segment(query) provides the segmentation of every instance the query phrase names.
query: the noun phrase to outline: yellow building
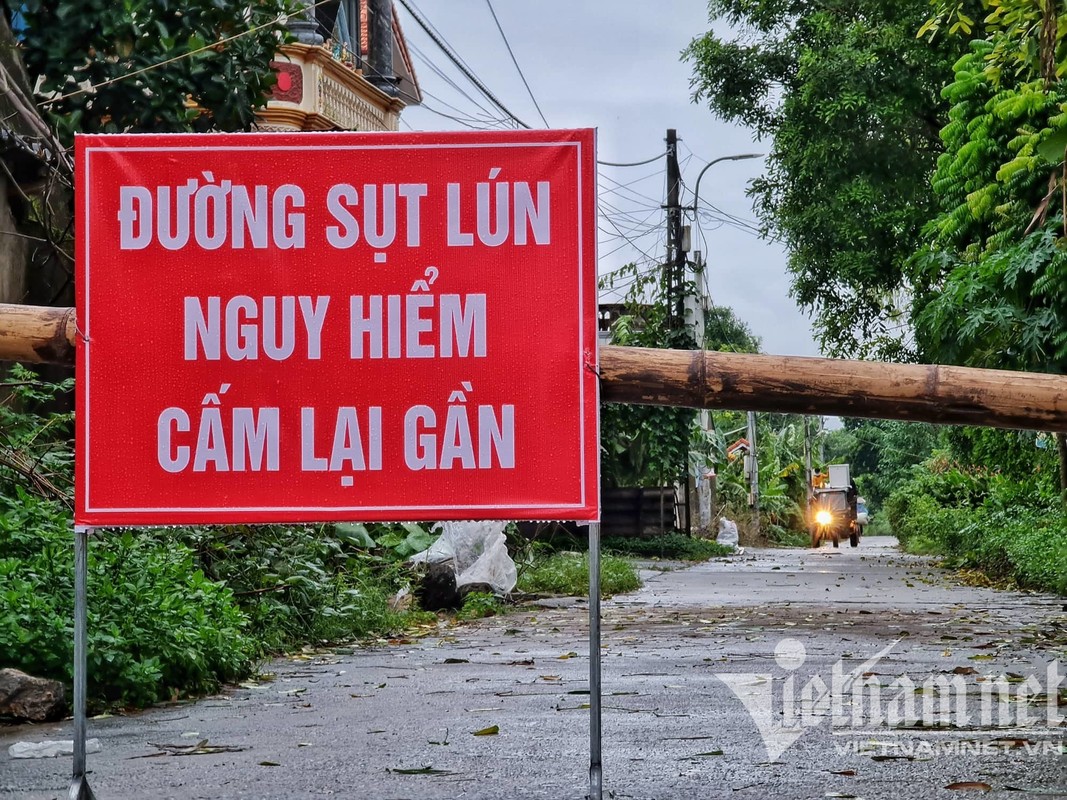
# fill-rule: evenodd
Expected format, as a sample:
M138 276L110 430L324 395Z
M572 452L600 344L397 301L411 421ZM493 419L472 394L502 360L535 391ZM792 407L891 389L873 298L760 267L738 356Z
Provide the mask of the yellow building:
M267 106L258 114L260 130L275 131L398 131L400 114L406 106L421 103L421 95L407 47L392 0L330 0L316 5L310 3L304 14L290 20L289 26L298 41L282 47L271 66L277 72L278 80Z

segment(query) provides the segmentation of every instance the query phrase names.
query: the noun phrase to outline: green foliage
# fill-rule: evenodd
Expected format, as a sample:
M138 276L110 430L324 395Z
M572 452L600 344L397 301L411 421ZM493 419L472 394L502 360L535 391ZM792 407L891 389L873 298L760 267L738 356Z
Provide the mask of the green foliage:
M493 616L498 614L502 611L503 607L497 597L491 593L473 592L464 597L462 606L456 614L456 618L462 620L474 620Z
M692 448L696 413L693 409L621 404L605 404L601 410L601 469L605 486L626 487L671 485L683 478L688 468L687 456ZM615 344L638 347L692 349L695 345L689 327L680 327L666 301L669 296L665 274L639 276L633 264L614 274L616 280L629 276L635 278L628 294L629 314L619 318L612 329L612 340ZM699 451L704 444L698 441L696 446Z
M944 555L951 565L978 568L996 578L1010 578L1025 587L1067 593L1067 517L1056 508L1054 480L1037 470L1027 479L950 461L944 452L927 461L924 468L891 495L886 504L886 512L893 530L908 551Z
M1046 448L1039 448L1038 434L1032 431L1001 430L985 428L959 427L944 428L942 435L955 459L967 465L979 465L993 472L1014 480L1028 483L1039 476L1046 488L1051 488L1058 468L1054 445L1046 439Z
M54 499L69 499L72 484L73 454L69 439L72 434L73 413L48 412L49 406L57 397L73 389L73 378L54 384L42 381L30 370L15 363L0 381L0 491L11 492L18 486L25 484L37 492Z
M432 543L433 537L418 525L366 526L349 525L188 528L106 534L92 541L89 551L89 620L91 691L94 700L143 705L178 694L205 692L248 671L255 657L305 644L384 634L402 627L407 617L391 610L389 600L407 578L400 560ZM0 664L69 682L72 662L73 562L70 499L72 455L70 436L72 414L47 411L50 402L71 383L51 384L15 365L0 382L9 393L0 404Z
M389 600L406 580L406 570L399 561L413 553L412 540L431 542L432 538L417 526L368 526L380 547L369 553L358 540L354 544L350 526L340 532L331 525L314 526L231 526L216 528L179 529L173 533L192 548L208 576L232 589L250 618L250 630L265 651L276 652L307 643L335 642L396 631L404 624L404 617L390 608Z
M517 589L522 592L555 594L584 597L589 595L588 555L570 552L561 552L535 564L520 575ZM624 559L607 554L601 554L601 594L605 597L638 589L641 583L632 565Z
M723 352L756 353L761 352L761 340L752 332L750 327L736 315L732 308L725 306L714 306L706 310L705 321L705 339L703 349Z
M68 95L45 106L62 137L69 140L75 132L163 132L250 129L256 109L264 104L276 78L269 66L279 45L288 37L284 16L295 12L296 4L288 0L258 0L253 4L236 0L125 0L119 3L104 0L29 0L22 6L29 26L23 44L25 62L30 74L43 78L38 90L43 100ZM96 88L81 92L87 83Z
M713 540L686 536L677 532L648 538L628 537L605 537L602 542L603 549L616 554L646 558L657 558L671 560L704 561L714 558L728 555L733 552L732 548L720 544Z
M1002 75L1012 78L1022 75L1041 75L1050 79L1063 77L1065 69L1064 38L1067 14L1056 14L1056 5L1049 0L982 0L981 11L988 12L982 21L986 36L995 44L987 54L985 72L990 79L998 81ZM940 34L970 37L976 22L964 12L964 3L954 0L932 0L933 14L918 32L932 41Z
M915 466L926 460L938 445L947 430L929 424L879 420L845 419L843 429L832 432L826 439L826 451L828 463L849 463L860 493L871 505L878 508L893 491L910 477Z
M814 314L816 331L824 350L837 356L869 352L901 358L911 354L900 325L905 310L897 303L916 235L936 209L926 179L941 148L937 135L947 116L949 101L939 96L945 77L966 43L942 36L932 45L914 36L930 12L926 0L839 2L820 0L710 0L710 20L729 23L729 37L712 31L694 40L682 55L693 65L693 100L707 103L716 116L752 127L760 137L773 138L765 175L749 187L766 235L782 240L788 250L794 297Z
M1067 302L1067 249L1063 235L1063 209L1056 206L1060 168L1038 154L1039 145L1067 124L1067 92L1057 84L1047 87L1041 79L1020 82L994 81L986 72L986 59L995 47L991 42L980 41L956 64L954 81L943 92L952 103L949 123L942 132L946 152L939 158L932 183L942 211L923 229L923 245L909 265L915 290L912 313L919 350L929 359L953 363L1062 373L1067 366Z
M148 534L108 533L90 546L88 568L89 691L94 698L142 705L188 692L204 692L216 688L219 682L236 678L249 668L257 647L247 633L248 623L229 589L207 579L197 567L190 549L178 543ZM68 512L59 502L36 497L18 488L0 493L0 666L15 666L31 673L70 682L73 659L73 536Z
M791 533L804 531L803 504L806 491L803 469L803 418L791 415L760 414L757 418L757 440L759 465L760 515L761 528L773 543L793 544ZM724 458L716 464L719 515L736 520L743 520L749 516L749 484L744 472L744 460L738 457L731 461ZM744 432L744 414L727 412L716 414L716 425L731 432L730 437Z

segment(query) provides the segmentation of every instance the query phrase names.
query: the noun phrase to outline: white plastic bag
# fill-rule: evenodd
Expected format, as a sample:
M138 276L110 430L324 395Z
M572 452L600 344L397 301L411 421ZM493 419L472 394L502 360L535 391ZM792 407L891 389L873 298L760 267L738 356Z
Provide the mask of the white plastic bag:
M734 521L720 517L716 541L720 544L730 547L737 551L739 538L737 525Z
M73 755L74 742L70 740L47 740L39 743L21 741L9 746L8 751L11 758L28 759L52 758L64 755ZM86 753L91 754L101 752L101 745L99 739L94 738L86 740Z
M410 562L434 564L451 560L455 571L457 589L473 584L488 584L496 594L507 595L513 590L517 581L516 566L507 551L504 532L505 522L443 522L434 527L442 532L437 541L426 550L411 557Z

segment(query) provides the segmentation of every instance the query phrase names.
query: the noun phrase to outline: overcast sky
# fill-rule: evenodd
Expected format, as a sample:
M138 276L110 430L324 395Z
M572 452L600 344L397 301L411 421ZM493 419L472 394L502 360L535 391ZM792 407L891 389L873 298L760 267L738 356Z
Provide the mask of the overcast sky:
M750 131L718 121L704 108L690 102L690 67L678 55L691 39L709 29L704 1L680 0L656 4L643 0L523 0L492 0L494 10L548 125L558 128L597 127L600 161L637 162L664 152L666 128L678 129L683 181L691 190L703 165L724 155L767 152L767 143L754 142ZM708 286L714 304L731 306L762 340L765 353L818 355L807 318L788 296L789 284L782 247L759 238L745 224L755 223L745 185L764 170L762 158L712 165L701 182L700 197L738 220L721 223L706 217L694 247L708 254ZM630 168L600 167L600 274L607 273L632 260L664 259L665 231L661 206L665 198L664 159L650 165ZM485 0L414 0L414 8L427 19L484 84L517 116L533 127L545 127L510 57ZM399 4L401 25L413 53L417 75L425 96L425 106L404 111L402 129L463 129L466 125L440 114L461 118L478 127L500 126L474 100L499 119L503 116L469 83ZM683 204L692 204L692 193L685 193ZM618 229L642 251L634 249Z

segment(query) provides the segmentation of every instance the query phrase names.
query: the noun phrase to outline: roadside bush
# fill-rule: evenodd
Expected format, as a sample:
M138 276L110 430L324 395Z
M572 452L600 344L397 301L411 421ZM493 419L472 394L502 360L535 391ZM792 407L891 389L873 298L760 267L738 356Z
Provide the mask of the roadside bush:
M456 618L460 620L475 620L493 616L501 612L505 608L494 594L482 592L473 592L464 597L463 604L456 614Z
M1067 593L1067 524L1048 475L1038 474L1024 481L979 468L969 470L935 459L889 497L884 508L890 524L904 548L910 552L940 554L950 566L976 568L996 578L1009 578L1024 587Z
M90 693L94 700L141 706L176 695L201 693L248 673L255 658L307 644L380 635L399 629L409 617L392 610L388 601L407 576L398 561L432 542L432 536L418 526L339 525L190 528L128 532L104 531L90 543L88 560ZM73 535L70 509L72 452L70 413L48 413L49 402L72 385L41 382L34 373L16 365L0 382L0 456L0 667L10 666L70 683L73 657Z
M233 680L248 671L257 647L247 632L247 620L228 589L207 579L195 565L192 552L181 544L128 533L107 533L89 547L88 596L89 691L93 698L141 706L180 694L210 691L221 681ZM68 513L60 504L17 491L0 497L0 664L71 683L73 657L73 535Z
M589 593L588 554L561 552L534 564L520 575L517 589L522 592L555 594L586 597ZM624 592L636 590L642 583L632 565L625 559L602 553L601 562L601 594L605 597Z
M602 540L602 548L606 551L619 554L645 558L654 558L695 561L705 561L711 558L729 555L734 550L711 539L693 538L677 532L648 538L626 537L607 537Z
M208 576L230 588L250 621L249 629L264 653L277 652L308 643L333 642L392 632L402 627L406 617L390 608L389 600L402 585L407 575L398 560L408 552L407 535L400 537L391 526L377 526L380 540L398 539L394 548L379 548L372 538L368 542L377 549L369 552L363 537L371 535L364 526L295 526L232 526L210 529L181 529L176 533L192 548Z

